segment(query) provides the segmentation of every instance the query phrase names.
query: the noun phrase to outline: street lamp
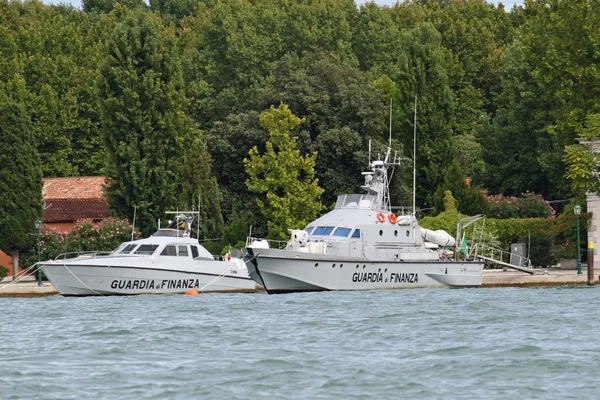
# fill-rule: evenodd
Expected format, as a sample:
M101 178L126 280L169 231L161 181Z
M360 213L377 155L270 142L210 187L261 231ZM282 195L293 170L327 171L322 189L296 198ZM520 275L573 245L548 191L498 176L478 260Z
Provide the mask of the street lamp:
M581 213L581 206L577 203L574 207L574 212L576 216L577 236L577 274L582 274L581 266L580 245L579 221L579 216Z
M43 222L39 217L35 222L35 226L37 230L37 257L38 265L37 276L38 286L43 286L42 281L42 274L41 270L40 265L39 266L41 256L40 249L40 232Z

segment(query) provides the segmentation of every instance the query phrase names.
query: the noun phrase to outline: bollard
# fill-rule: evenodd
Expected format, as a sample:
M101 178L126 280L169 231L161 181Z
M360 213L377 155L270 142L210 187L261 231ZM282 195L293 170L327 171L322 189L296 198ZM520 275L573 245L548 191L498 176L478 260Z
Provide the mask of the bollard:
M592 241L588 242L587 259L587 264L588 280L587 284L590 285L594 285L594 243L595 242Z

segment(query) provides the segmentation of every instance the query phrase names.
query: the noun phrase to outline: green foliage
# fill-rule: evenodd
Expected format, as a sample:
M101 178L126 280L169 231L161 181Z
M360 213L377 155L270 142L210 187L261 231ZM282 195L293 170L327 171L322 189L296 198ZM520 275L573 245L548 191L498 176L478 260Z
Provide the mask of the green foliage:
M514 218L547 218L554 215L555 211L542 196L529 192L525 192L520 197L497 195L488 196L486 199L489 206L489 215L493 218L503 219Z
M261 125L268 130L270 139L266 144L266 151L261 156L256 146L249 151L249 158L244 159L244 164L249 177L246 182L249 189L263 195L263 199L257 199L257 203L268 222L269 236L274 239L284 239L288 237L287 228L302 228L319 214L323 207L319 200L323 191L318 185L318 181L315 177L314 167L317 154L302 156L296 148L296 138L289 136L303 121L295 116L286 104L282 104L277 108L271 106L270 110L262 113L260 117Z
M2 266L0 266L0 282L6 277L9 271L8 268L6 268Z
M186 153L183 164L182 177L182 206L185 210L194 208L194 204L198 205L198 209L200 212L200 227L201 233L199 237L205 239L211 239L219 237L223 228L223 217L221 211L221 194L218 187L216 179L211 173L211 157L199 132L196 138L192 142Z
M60 254L64 252L64 248L66 233L46 225L43 225L40 230L40 260L42 261L55 259ZM31 248L27 249L23 252L23 256L20 261L21 267L26 268L36 263L37 261L37 242Z
M599 139L600 137L600 114L587 115L585 127L584 126L581 137L588 145L576 144L565 146L565 152L563 156L563 160L568 166L566 177L572 180L573 187L577 190L586 190L600 194L600 168L600 153L591 149L589 143Z
M418 95L416 152L417 162L417 202L425 206L433 206L433 196L436 188L442 183L444 174L451 160L452 114L454 104L451 90L449 85L446 62L439 32L430 23L422 23L410 29L403 30L399 38L399 47L393 64L376 66L371 70L380 76L385 75L396 83L398 97L394 97L393 102L399 110L395 111L393 131L401 133L399 139L404 146L405 155L412 159L413 155L414 108L415 96Z
M27 115L22 106L11 102L0 103L0 169L0 249L8 254L18 253L31 245L36 237L29 234L36 232L34 224L36 219L40 218L42 211L42 175L39 157L34 145L34 139L31 133L30 122Z
M134 207L137 207L137 224L147 237L154 229L154 220L177 205L180 193L178 186L180 182L184 146L188 145L191 123L184 113L185 101L183 91L183 82L173 33L164 32L161 22L155 15L138 10L128 13L115 28L107 45L106 59L100 67L100 76L98 81L103 137L108 158L106 166L107 185L106 196L115 214L123 218L133 215Z
M114 6L118 3L131 9L139 8L143 9L147 8L146 3L142 0L82 0L83 10L88 13L108 13L113 10Z
M387 103L393 98L393 147L412 159L414 95L418 94L417 149L417 203L424 208L440 202L445 174L456 157L464 175L493 193L515 196L530 190L549 200L571 198L586 191L600 192L597 155L575 143L577 137L589 141L598 138L600 76L598 58L600 39L598 4L594 1L529 0L511 12L485 1L445 0L405 1L386 8L370 2L358 8L354 0L287 1L283 0L150 0L150 10L142 0L84 0L83 10L33 1L0 0L0 102L18 103L30 120L31 141L38 150L43 176L106 175L114 185L107 195L117 215L130 217L136 205L146 234L166 209L197 200L196 192L207 193L206 215L203 236L219 236L221 212L225 224L231 224L237 209L251 212L249 223L262 231L266 221L260 219L253 193L246 188L243 160L253 146L264 152L267 136L259 124L258 113L274 104L287 103L305 122L296 133L298 150L308 154L317 151L320 157L313 168L324 190L323 201L329 206L339 193L357 191L367 156L365 150L371 138L375 153L387 143ZM202 127L204 144L212 162L212 172L201 166L204 186L196 190L183 176L183 162L192 148L198 127ZM393 204L408 204L411 197L408 165L396 169L391 191ZM465 203L457 188L453 188L462 212Z
M221 242L225 244L225 248L234 247L232 248L238 249L245 246L246 240L249 234L249 227L252 225L250 221L252 220L252 213L248 211L242 211L238 212L234 212L230 217L230 224L225 227L223 231L223 237ZM256 231L252 234L255 235ZM260 236L260 234L256 236Z
M336 56L319 52L304 54L303 58L295 55L286 55L273 66L273 82L260 91L261 105L265 108L282 101L290 106L299 117L304 119L298 139L298 147L305 152L318 151L319 161L315 167L319 181L324 189L324 202L329 205L334 202L338 194L356 192L362 183L360 174L368 164L368 140L373 139L373 149L384 149L388 141L386 122L389 118L387 105L389 101L369 80L368 75ZM401 152L403 147L394 140L394 148ZM331 167L340 164L346 165L344 169ZM394 188L393 193L401 192L401 188Z
M458 209L462 212L468 215L485 214L487 211L487 205L480 187L471 187L466 183L457 160L454 160L450 165L444 177L444 181L437 189L434 195L434 206L438 212L444 209L445 197L446 191L450 191L457 204Z
M110 251L114 249L124 242L132 240L132 227L127 221L113 218L109 218L99 223L91 221L83 221L79 222L73 227L64 240L62 252L101 251ZM140 232L135 232L134 239L140 238Z
M118 247L121 243L126 242L131 240L132 227L128 221L114 218L108 218L99 223L91 221L80 221L67 233L45 225L41 227L40 236L40 257L41 261L54 259L58 256L65 253L92 251L110 251ZM21 262L21 267L28 267L34 264L37 260L37 244L35 244L24 252ZM134 235L134 239L138 239L142 236L139 231L135 231Z
M524 218L509 218L505 219L489 218L485 220L483 237L474 239L493 247L508 251L512 242L528 243L529 256L534 266L551 266L565 258L570 258L576 254L576 250L574 246L576 235L574 216L566 214L558 217ZM445 192L445 198L446 210L435 217L425 217L419 222L422 227L434 230L442 229L455 237L458 220L466 216L458 213L454 207L455 203L451 192ZM530 212L547 214L549 206L540 196L530 195L519 201L535 203ZM585 221L589 219L589 215L583 215L581 223L581 235L585 238ZM473 240L473 225L466 230L466 236L469 241ZM516 203L520 199L512 199L504 203Z

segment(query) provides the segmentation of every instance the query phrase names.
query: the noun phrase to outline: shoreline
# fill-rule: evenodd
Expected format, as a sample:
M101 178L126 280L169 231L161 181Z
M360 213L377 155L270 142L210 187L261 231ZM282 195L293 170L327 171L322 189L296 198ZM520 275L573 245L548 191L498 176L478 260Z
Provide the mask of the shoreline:
M484 270L483 275L483 282L480 288L513 287L535 287L573 285L587 285L587 272L586 268L582 268L582 274L578 275L576 270L567 270L552 268L550 269L534 269L535 275L530 275L522 272L510 270ZM60 294L49 281L44 281L41 287L37 285L37 280L33 277L29 276L23 278L18 282L13 284L11 280L6 279L0 282L0 298L7 297L42 297L58 295ZM596 275L594 281L595 284L600 284L600 276Z

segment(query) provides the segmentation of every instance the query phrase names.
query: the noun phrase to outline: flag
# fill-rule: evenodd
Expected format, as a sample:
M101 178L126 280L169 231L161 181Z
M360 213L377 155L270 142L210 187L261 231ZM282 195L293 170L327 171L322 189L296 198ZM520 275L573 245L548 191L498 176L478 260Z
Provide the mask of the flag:
M460 251L461 254L466 257L467 253L467 244L465 235L463 232L462 242L461 246Z

